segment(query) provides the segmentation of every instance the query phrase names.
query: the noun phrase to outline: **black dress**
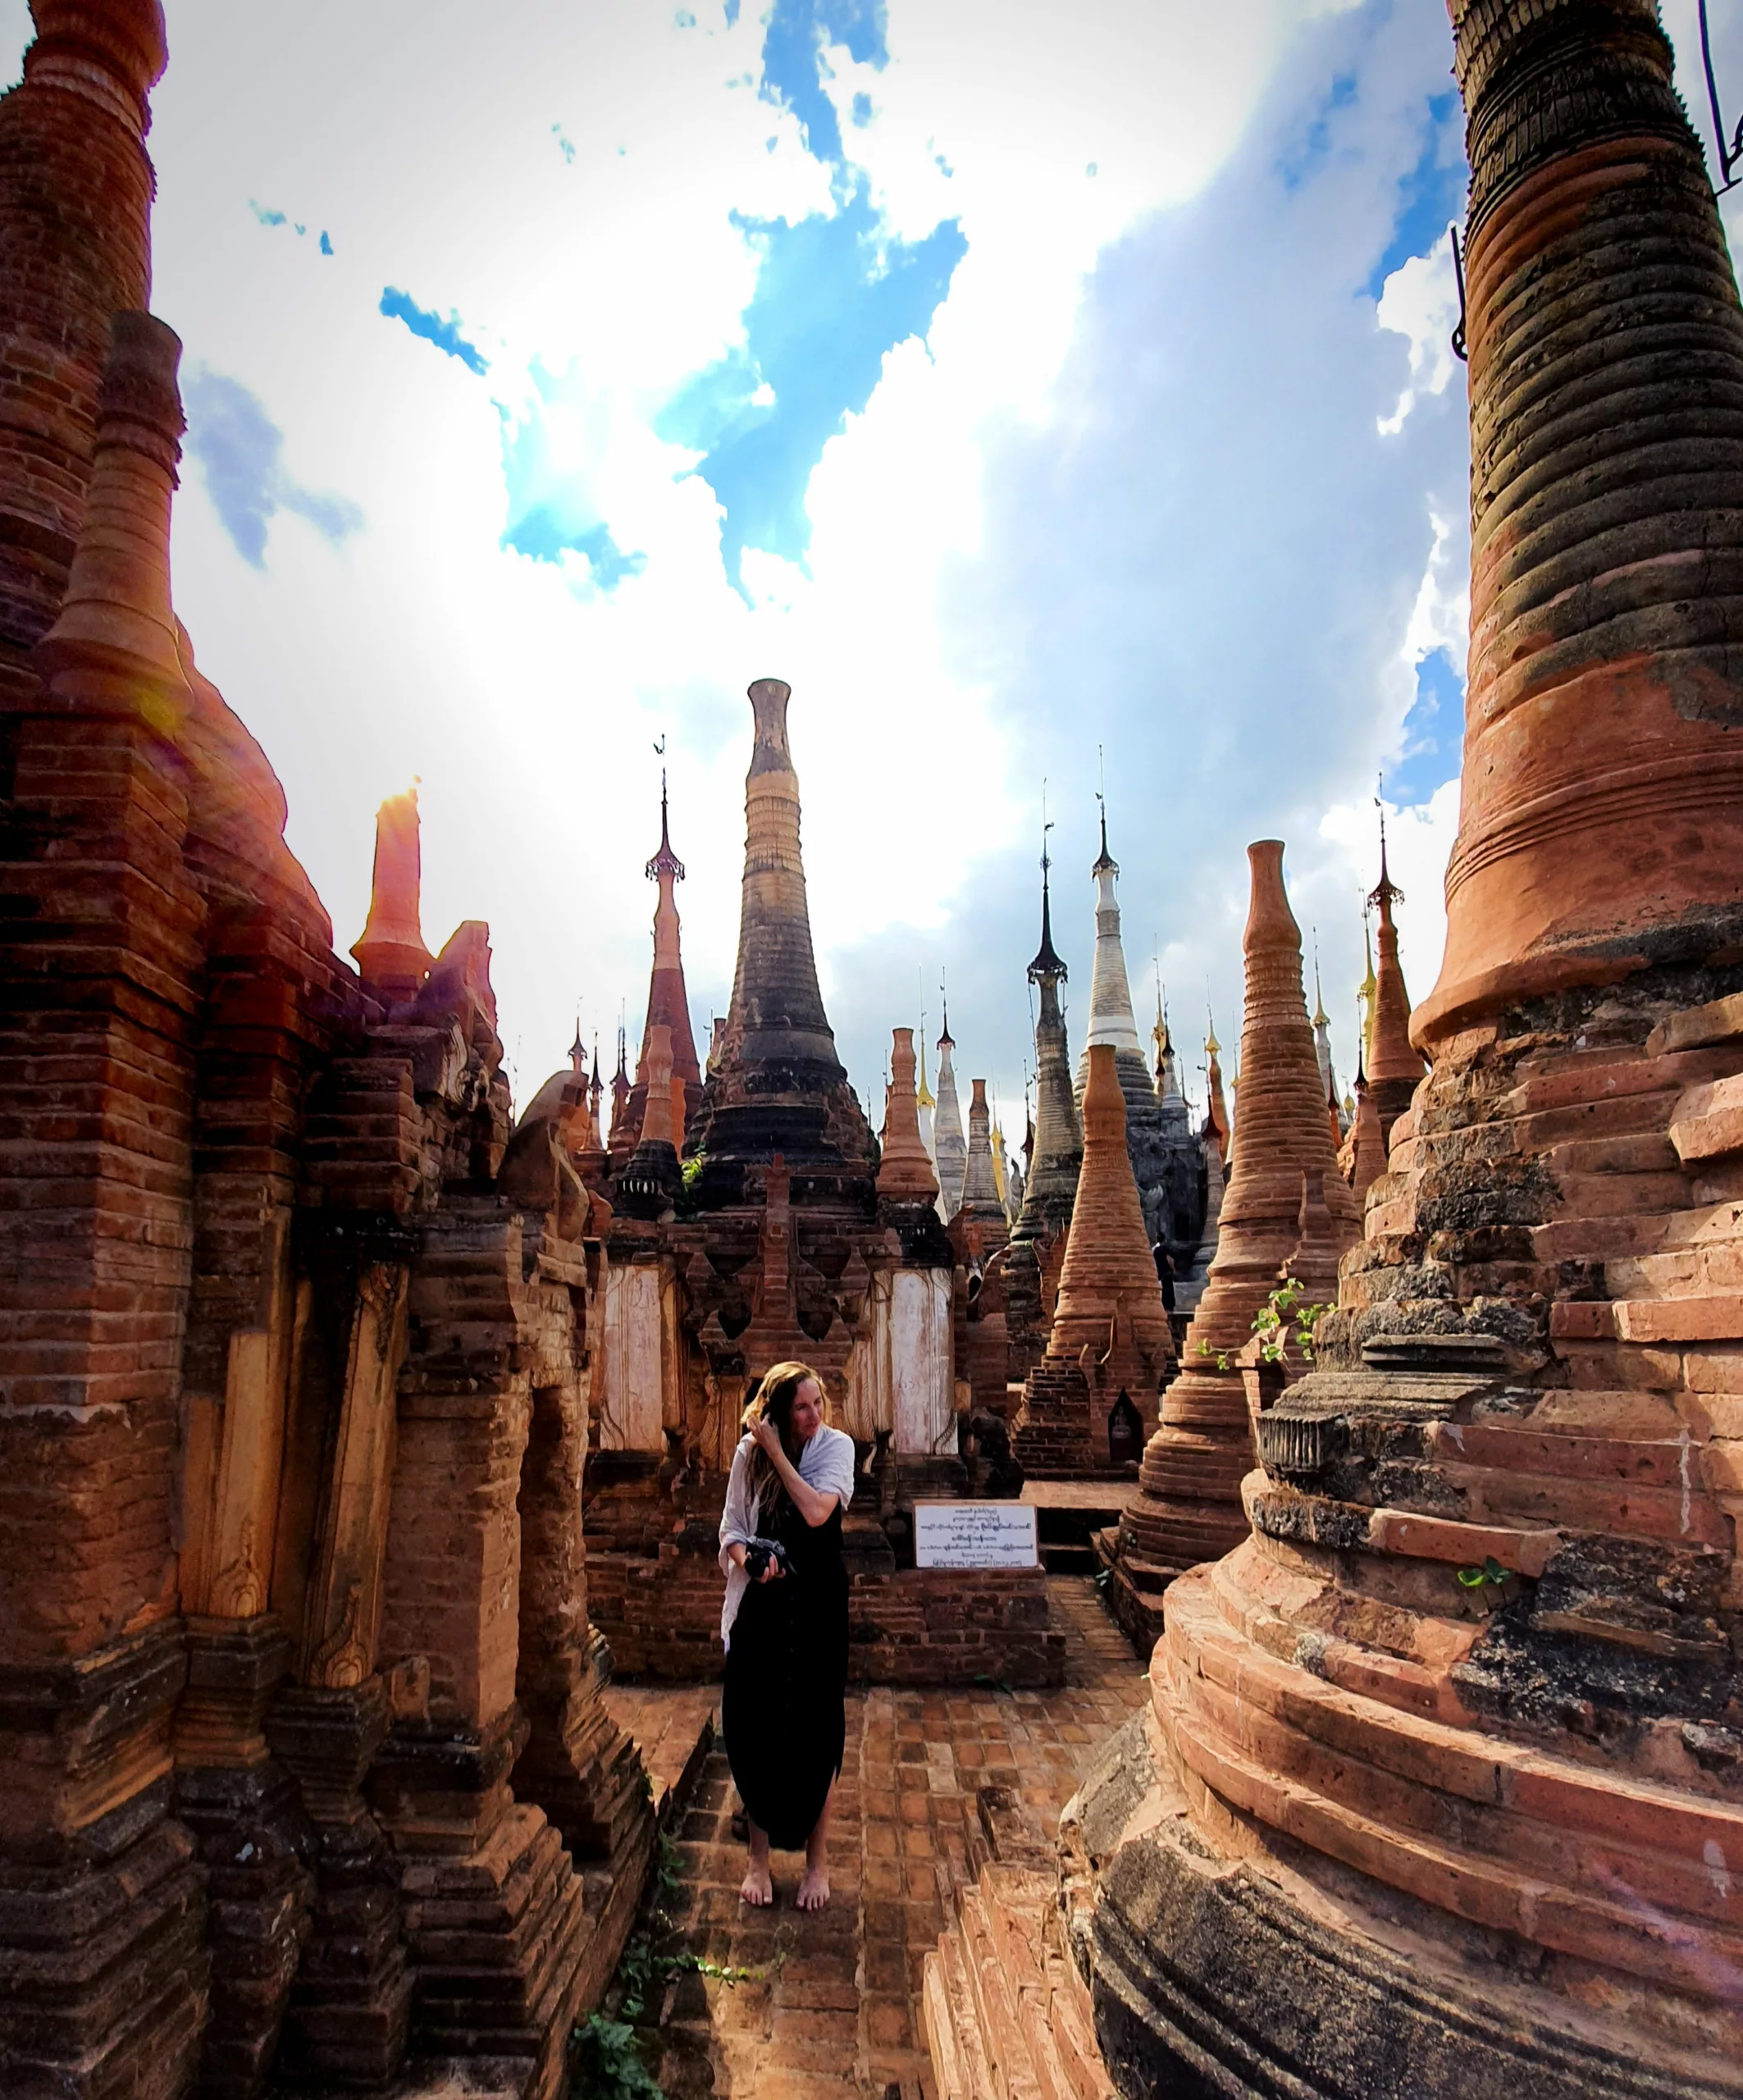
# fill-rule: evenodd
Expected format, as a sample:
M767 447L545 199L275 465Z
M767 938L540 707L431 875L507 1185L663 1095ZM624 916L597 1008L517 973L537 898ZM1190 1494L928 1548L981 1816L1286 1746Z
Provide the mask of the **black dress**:
M844 1749L847 1636L847 1582L842 1550L842 1512L838 1505L819 1527L810 1527L786 1497L775 1532L792 1559L792 1573L746 1588L730 1632L723 1703L723 1721L731 1770L747 1813L778 1850L803 1849L842 1766Z

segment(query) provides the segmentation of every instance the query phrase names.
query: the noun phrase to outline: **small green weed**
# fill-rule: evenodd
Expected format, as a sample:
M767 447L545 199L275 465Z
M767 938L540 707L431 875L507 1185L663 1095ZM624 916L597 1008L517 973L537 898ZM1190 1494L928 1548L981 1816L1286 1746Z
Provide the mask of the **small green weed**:
M570 2100L665 2100L664 2090L649 2071L637 2048L633 2030L628 2025L595 2012L576 2030L572 2043Z

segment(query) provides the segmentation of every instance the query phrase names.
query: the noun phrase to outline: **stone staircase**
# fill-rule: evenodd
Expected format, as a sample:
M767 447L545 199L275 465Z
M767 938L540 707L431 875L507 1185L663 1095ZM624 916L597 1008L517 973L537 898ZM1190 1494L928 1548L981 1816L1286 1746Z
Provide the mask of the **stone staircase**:
M1088 1992L1066 1945L1056 1854L1012 1792L1001 1787L980 1788L968 1861L976 1877L956 1888L955 1919L924 1965L923 2015L938 2100L1113 2100L1114 2091L1097 2048Z

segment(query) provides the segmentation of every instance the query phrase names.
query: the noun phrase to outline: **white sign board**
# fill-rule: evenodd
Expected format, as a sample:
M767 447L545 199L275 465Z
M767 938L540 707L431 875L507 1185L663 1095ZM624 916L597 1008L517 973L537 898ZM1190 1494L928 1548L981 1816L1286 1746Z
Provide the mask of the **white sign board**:
M915 1503L914 1509L916 1566L921 1568L1029 1568L1038 1565L1037 1511L1033 1506L1015 1501Z

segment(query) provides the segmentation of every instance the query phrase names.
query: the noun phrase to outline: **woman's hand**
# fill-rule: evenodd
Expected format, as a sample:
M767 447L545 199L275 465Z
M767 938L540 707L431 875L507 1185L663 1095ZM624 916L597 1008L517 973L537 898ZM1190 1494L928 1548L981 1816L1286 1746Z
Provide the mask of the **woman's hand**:
M773 1422L766 1417L760 1417L752 1423L750 1433L760 1449L773 1460L778 1460L785 1455L778 1430Z
M778 1563L771 1556L764 1567L757 1580L761 1583L765 1584L773 1580L782 1578L784 1572Z

